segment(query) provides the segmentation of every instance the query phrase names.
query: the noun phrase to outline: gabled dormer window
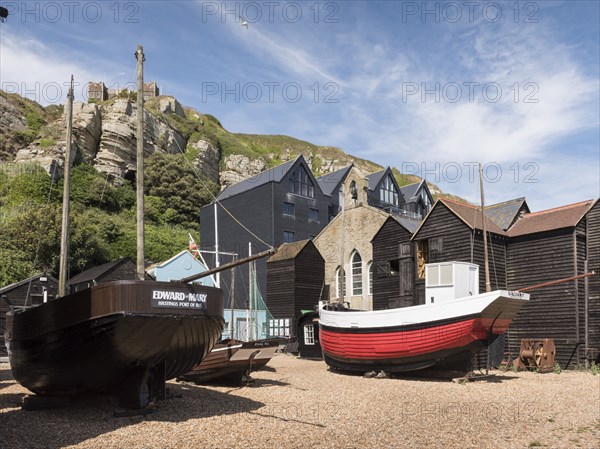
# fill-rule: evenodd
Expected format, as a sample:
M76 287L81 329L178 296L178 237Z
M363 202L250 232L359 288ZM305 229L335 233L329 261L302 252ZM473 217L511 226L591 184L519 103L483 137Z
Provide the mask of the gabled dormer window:
M303 196L311 198L314 198L314 186L312 181L303 166L299 166L294 170L290 173L289 182L289 192L294 194Z
M380 191L380 202L388 204L398 207L398 192L392 179L390 174L388 174L381 184Z

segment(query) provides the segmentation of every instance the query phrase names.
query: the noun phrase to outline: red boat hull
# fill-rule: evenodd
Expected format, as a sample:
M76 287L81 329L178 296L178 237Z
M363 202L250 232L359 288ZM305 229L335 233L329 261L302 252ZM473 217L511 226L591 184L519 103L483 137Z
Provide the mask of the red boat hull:
M365 329L332 327L321 325L320 334L320 341L326 361L333 368L358 371L375 370L384 370L392 372L408 371L430 367L443 361L450 366L455 362L462 364L467 363L472 354L486 347L501 333L507 328L511 320L496 320L493 324L494 333L489 332L494 319L471 317L464 317L457 319L410 326L400 326L389 328L369 328Z

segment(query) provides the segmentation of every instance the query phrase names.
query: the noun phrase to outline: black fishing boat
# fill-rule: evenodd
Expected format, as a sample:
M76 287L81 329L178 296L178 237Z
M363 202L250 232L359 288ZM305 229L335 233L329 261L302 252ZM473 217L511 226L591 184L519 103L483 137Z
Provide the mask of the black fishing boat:
M101 392L119 397L123 406L130 408L139 408L164 395L164 382L190 370L208 354L219 338L223 328L223 295L220 289L192 284L181 284L147 281L113 281L62 297L37 306L8 313L5 338L14 377L22 385L38 395L71 395L87 392Z

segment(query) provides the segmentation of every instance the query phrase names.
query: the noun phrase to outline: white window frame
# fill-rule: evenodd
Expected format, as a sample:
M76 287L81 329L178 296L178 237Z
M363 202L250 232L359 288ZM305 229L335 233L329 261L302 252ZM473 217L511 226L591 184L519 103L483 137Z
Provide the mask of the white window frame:
M304 343L307 345L315 345L315 343L314 324L305 324L304 327Z

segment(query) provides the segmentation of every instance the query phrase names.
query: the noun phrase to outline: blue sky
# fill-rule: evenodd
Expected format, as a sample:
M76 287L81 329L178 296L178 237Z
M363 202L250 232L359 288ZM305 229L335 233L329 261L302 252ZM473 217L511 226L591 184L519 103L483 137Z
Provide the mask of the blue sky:
M525 195L533 211L600 197L600 1L497 2L414 2L410 1L260 2L140 1L0 2L13 14L0 27L0 87L46 104L62 102L71 72L79 83L75 96L83 101L86 82L93 80L120 87L135 81L135 48L143 43L146 56L145 79L157 81L163 94L174 96L186 105L216 116L229 131L264 134L284 134L322 145L336 146L351 154L420 175L447 191L476 202L479 196L477 180L471 176L475 162L486 163L486 197L490 204ZM239 16L245 16L249 27L243 27Z

